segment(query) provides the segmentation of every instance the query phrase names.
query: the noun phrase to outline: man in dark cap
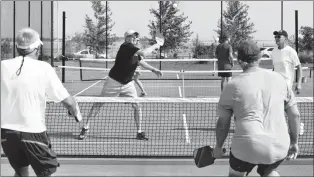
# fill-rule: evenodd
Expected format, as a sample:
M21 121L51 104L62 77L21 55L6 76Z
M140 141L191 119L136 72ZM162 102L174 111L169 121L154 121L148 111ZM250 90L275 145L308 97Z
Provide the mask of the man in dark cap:
M226 34L222 34L219 39L220 44L218 45L216 49L215 54L218 60L218 70L221 71L226 71L231 70L233 66L233 62L232 47L229 43L229 36ZM221 77L221 90L223 90L224 86L224 84L230 81L232 77L232 72L219 72L218 75L219 76Z
M216 137L217 143L214 151L214 155L217 159L222 156L222 148L229 131L231 118L234 114L235 120L235 133L232 139L231 149L229 163L229 176L241 176L248 175L255 166L258 166L257 171L261 176L278 176L276 169L284 159L296 159L298 152L298 137L300 120L300 116L295 99L294 93L280 74L259 67L260 50L256 43L251 41L240 41L238 52L238 61L243 70L241 74L228 83L226 85L220 97L217 111L219 118L217 122L216 133ZM289 132L285 117L285 111L288 116Z

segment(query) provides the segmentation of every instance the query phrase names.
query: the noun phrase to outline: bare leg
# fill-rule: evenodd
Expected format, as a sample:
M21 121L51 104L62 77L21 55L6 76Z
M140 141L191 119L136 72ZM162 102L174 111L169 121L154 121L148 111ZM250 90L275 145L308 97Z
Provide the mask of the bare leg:
M144 86L143 85L139 79L138 76L140 75L136 74L134 76L134 80L135 82L139 87L141 89L142 95L147 95L146 91L144 90Z
M272 172L266 173L265 173L263 177L267 177L280 176L280 174L275 170L270 171Z
M232 78L233 77L226 77L226 81L225 79L226 82L224 83L228 83Z
M132 106L134 109L134 119L137 129L138 133L141 133L142 131L141 127L142 115L141 105L138 103L133 103Z
M90 110L86 119L86 122L84 127L85 129L89 129L90 123L90 118L97 116L100 111L100 109L104 103L93 103L91 110Z
M240 172L233 170L230 166L229 168L229 177L241 177L245 176L246 172Z
M97 102L95 103L93 103L92 107L89 112L86 119L86 123L84 127L84 128L89 129L90 121L90 119L96 116L97 116L100 111L100 109L103 105L105 103ZM104 83L100 96L100 97L104 97L106 94L106 90L108 86L109 86L111 81L110 80L106 80ZM117 92L115 96L118 96L119 92L118 94Z
M224 87L225 77L222 77L221 80L221 91L222 91Z
M28 166L24 167L18 169L14 169L16 170L14 176L15 177L25 177L29 176Z

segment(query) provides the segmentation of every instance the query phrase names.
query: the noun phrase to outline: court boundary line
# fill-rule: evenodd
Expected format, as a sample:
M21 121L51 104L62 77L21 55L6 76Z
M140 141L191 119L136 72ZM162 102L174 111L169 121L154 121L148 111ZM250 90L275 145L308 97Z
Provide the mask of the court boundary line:
M184 114L182 115L183 119L183 123L185 131L185 136L186 142L187 144L191 144L190 138L189 134L187 121L186 118L186 114Z
M75 97L89 89L95 85L102 81L103 80L100 80L96 82L84 89L74 95L74 97ZM109 76L107 76L101 79L105 79Z
M181 86L178 86L179 97L182 97Z

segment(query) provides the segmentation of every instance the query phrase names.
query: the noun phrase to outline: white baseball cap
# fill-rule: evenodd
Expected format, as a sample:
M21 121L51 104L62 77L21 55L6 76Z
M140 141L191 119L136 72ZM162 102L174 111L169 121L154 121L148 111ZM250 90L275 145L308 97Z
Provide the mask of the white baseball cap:
M130 36L136 34L134 35L139 35L139 33L131 29L127 30L124 34L124 37Z
M29 49L33 49L37 48L43 44L38 33L34 30L30 28L24 28L19 31L17 36L16 39L16 43L17 41L16 47L20 49L25 49L25 50Z

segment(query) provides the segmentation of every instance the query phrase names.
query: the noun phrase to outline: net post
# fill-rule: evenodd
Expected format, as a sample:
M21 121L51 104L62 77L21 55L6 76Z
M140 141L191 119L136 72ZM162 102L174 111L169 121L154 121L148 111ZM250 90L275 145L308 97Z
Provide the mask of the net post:
M295 49L298 55L298 10L295 10ZM298 78L302 76L298 76L298 70L295 71L296 79L295 77L296 81L297 82L298 82Z
M30 19L31 3L32 2L28 1L28 27L30 27L31 26Z
M83 81L82 74L82 69L80 69L80 80ZM82 63L80 59L79 60L79 66L82 67ZM106 68L107 68L107 67L106 66Z
M185 87L184 74L184 70L180 70L180 71L182 74L182 97L185 98Z
M51 62L50 60L52 68L54 65L54 49L53 51L54 43L54 38L53 40L54 36L53 34L54 32L54 23L53 19L54 20L53 16L54 12L54 1L51 1Z
M216 71L216 61L213 61L213 66L214 64L213 68L214 66L213 71ZM215 76L215 73L211 74L214 76Z
M16 46L15 41L16 43L15 38L15 28L16 14L16 5L14 0L13 3L13 57L14 59L16 55L15 51L17 50L15 50Z
M65 20L66 16L65 15L65 11L63 11L63 27L62 42L62 66L65 66ZM65 81L65 68L62 68L62 83L66 82Z

